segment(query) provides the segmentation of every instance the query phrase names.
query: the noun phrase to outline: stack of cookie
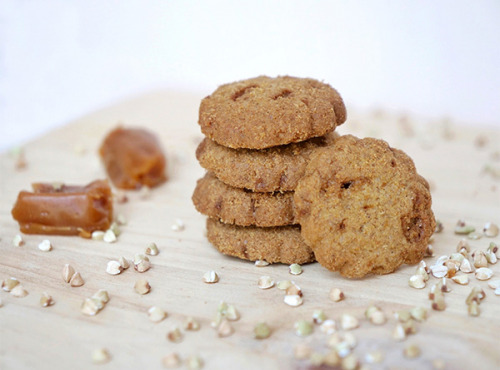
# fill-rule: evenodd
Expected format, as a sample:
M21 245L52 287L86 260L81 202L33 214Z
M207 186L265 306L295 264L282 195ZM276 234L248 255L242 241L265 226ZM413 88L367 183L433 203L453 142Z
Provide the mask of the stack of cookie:
M221 86L201 102L198 121L206 137L197 148L196 157L208 173L198 182L192 198L196 209L207 216L207 238L221 253L249 260L264 260L270 263L307 263L315 260L314 253L301 237L293 201L294 191L305 170L310 156L319 149L330 146L335 138L334 128L346 121L346 109L338 92L328 85L312 79L288 77L271 78L263 76Z

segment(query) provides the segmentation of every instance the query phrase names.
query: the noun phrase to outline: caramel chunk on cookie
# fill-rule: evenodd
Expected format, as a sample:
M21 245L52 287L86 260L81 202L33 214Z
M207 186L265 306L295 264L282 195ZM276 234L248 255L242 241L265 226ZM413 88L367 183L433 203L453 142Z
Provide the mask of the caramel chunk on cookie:
M384 141L370 138L360 139L347 134L337 139L334 146L318 150L311 158L304 177L300 180L294 195L297 215L303 238L313 250L318 261L327 268L350 278L360 278L370 273L383 274L393 272L402 264L415 264L423 258L429 240L435 228L435 221L431 206L431 197L428 184L416 171L413 161L404 152L392 148Z
M333 131L323 136L296 143L258 150L246 149L235 149L224 147L209 139L205 138L199 145L196 151L196 156L202 167L212 172L223 182L234 187L247 189L258 192L290 191L294 190L299 180L304 174L310 155L319 148L332 145L338 134Z
M320 136L332 131L346 120L346 111L342 98L335 89L328 85L313 79L291 77L287 76L272 78L265 76L261 76L220 86L214 93L202 100L199 110L199 124L203 133L209 138L226 147L237 148L260 149L297 142Z
M219 220L227 224L234 224L242 226L248 226L253 225L262 227L281 226L295 224L293 197L293 192L275 193L257 193L242 189L231 187L218 180L212 173L208 173L198 181L192 197L193 202L196 208L200 213Z
M245 227L225 224L213 219L207 218L207 239L222 253L231 256L252 261L260 260L264 260L270 263L299 264L314 262L314 255L310 247L306 245L301 236L299 226L287 226L266 228L256 227Z

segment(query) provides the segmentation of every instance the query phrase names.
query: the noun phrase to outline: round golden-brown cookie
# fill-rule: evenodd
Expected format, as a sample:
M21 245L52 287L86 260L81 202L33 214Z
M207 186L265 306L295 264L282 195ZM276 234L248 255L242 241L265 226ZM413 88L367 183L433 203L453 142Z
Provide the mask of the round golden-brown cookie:
M332 131L346 120L346 110L341 97L336 90L326 84L310 78L299 78L286 76L273 78L261 76L220 86L215 92L202 100L199 110L199 124L203 133L209 138L224 146L232 148L239 148L260 149L297 142L320 136Z
M200 213L219 220L227 224L234 224L242 226L251 226L251 225L263 227L282 226L295 224L293 197L293 192L259 193L254 192L232 187L225 184L216 178L213 174L209 172L202 178L198 180L197 185L192 196L192 200L196 208Z
M431 197L427 181L417 174L413 161L400 150L393 149L384 141L370 138L360 139L350 135L338 137L334 146L318 150L311 158L307 167L305 176L300 180L294 195L297 219L301 225L301 232L307 244L311 246L319 263L333 271L338 271L345 277L358 278L370 273L383 274L392 272L402 264L414 264L422 259L435 226L435 221L431 206Z
M231 256L252 261L260 260L264 260L270 263L299 264L314 262L314 255L310 247L305 244L301 236L299 226L287 226L266 228L254 227L245 227L225 224L211 218L207 218L207 239L222 253Z
M202 167L212 172L223 182L234 187L247 189L257 192L290 191L295 189L298 180L303 176L310 154L319 148L332 145L338 134L333 131L323 136L296 143L258 150L246 149L233 149L222 146L207 138L200 143L196 151L196 156Z

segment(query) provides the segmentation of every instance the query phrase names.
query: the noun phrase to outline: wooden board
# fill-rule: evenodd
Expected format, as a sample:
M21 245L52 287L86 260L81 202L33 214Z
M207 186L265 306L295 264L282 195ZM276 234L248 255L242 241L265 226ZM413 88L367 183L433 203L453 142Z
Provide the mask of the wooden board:
M384 361L368 368L432 368L436 360L442 361L448 369L470 368L495 369L500 365L500 297L472 275L469 286L451 285L453 291L446 294L446 311L432 311L427 296L432 277L426 289L416 290L408 286L408 279L415 271L415 266L405 266L390 275L348 280L315 264L305 265L303 275L292 277L304 292L304 305L293 309L283 303L283 292L275 288L260 291L256 282L261 275L270 275L275 281L292 279L285 264L258 268L251 263L220 255L204 237L205 218L196 212L190 199L197 179L205 172L197 164L194 153L201 136L196 122L200 97L174 92L158 92L127 101L84 117L24 146L27 168L17 171L12 153L1 154L0 229L0 278L17 277L30 293L26 298L16 298L5 292L0 292L0 369L90 368L92 350L105 347L113 358L101 368L162 368L162 357L175 351L182 359L199 354L208 369L284 369L309 367L308 360L296 360L293 355L296 345L305 344L322 353L327 353L327 336L317 328L311 336L301 338L294 334L293 324L300 319L310 320L315 309L323 309L329 318L338 320L343 313L353 314L360 319L360 328L352 331L358 343L353 351L363 365L368 351L379 350L384 354ZM129 202L116 205L116 211L128 220L115 244L72 237L49 237L55 249L45 254L36 247L47 236L25 235L25 246L13 247L12 238L20 232L10 213L18 192L36 181L61 181L80 185L105 176L96 152L103 136L118 123L146 127L156 132L164 145L169 161L169 181L143 199L139 193L128 192ZM434 121L380 111L361 114L349 111L350 117L340 132L384 138L393 146L404 150L413 157L419 171L432 184L433 208L437 218L444 223L444 231L434 236L435 257L426 259L430 265L440 255L453 253L460 237L452 232L458 219L464 219L480 230L488 220L500 225L500 130L458 126L446 120ZM151 258L154 267L143 275L130 269L116 276L105 273L107 261L143 252L149 242L157 242L161 254ZM396 323L392 312L415 306L429 307L429 320L416 324L418 332L400 343L391 337ZM220 339L210 324L220 301L234 304L241 314L241 319L233 323L235 334ZM96 317L87 317L80 312L81 302L99 289L107 289L112 299ZM185 333L182 343L170 343L165 335L174 326L181 326L188 314L201 322L201 331ZM488 295L481 305L481 316L468 317L465 299L472 286L482 286ZM73 265L83 276L86 285L74 289L62 281L61 272L65 263ZM373 326L362 315L369 304L378 304L390 318L384 326ZM156 304L168 311L168 318L158 324L148 321L147 309ZM267 340L253 339L254 324L266 321L274 330ZM141 296L134 292L134 282L141 277L147 279L153 288L150 294ZM417 344L423 353L416 359L404 358L403 349L410 344ZM202 282L202 276L209 269L220 274L220 283L208 285ZM346 299L335 304L327 295L333 286L345 291ZM56 304L47 308L39 307L41 292L52 294ZM497 237L470 241L472 248L485 249L491 241L500 242ZM185 230L177 232L170 228L177 218L185 223ZM500 278L500 263L492 266L496 279Z

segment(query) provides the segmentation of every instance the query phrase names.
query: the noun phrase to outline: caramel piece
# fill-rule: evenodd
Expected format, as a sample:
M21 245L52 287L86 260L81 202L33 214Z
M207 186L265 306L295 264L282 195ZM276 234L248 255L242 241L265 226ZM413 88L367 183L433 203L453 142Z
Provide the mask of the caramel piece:
M44 183L38 183L32 184L33 192L21 191L12 210L12 216L18 222L23 233L34 234L80 235L88 238L94 230L105 230L109 228L113 214L112 193L107 180L96 180L85 186L78 186L56 185Z
M126 189L136 189L144 186L153 187L166 181L165 169L166 165L166 160L159 143L155 136L150 132L143 129L126 129L119 127L112 131L107 135L100 148L99 152L109 177L116 187Z

